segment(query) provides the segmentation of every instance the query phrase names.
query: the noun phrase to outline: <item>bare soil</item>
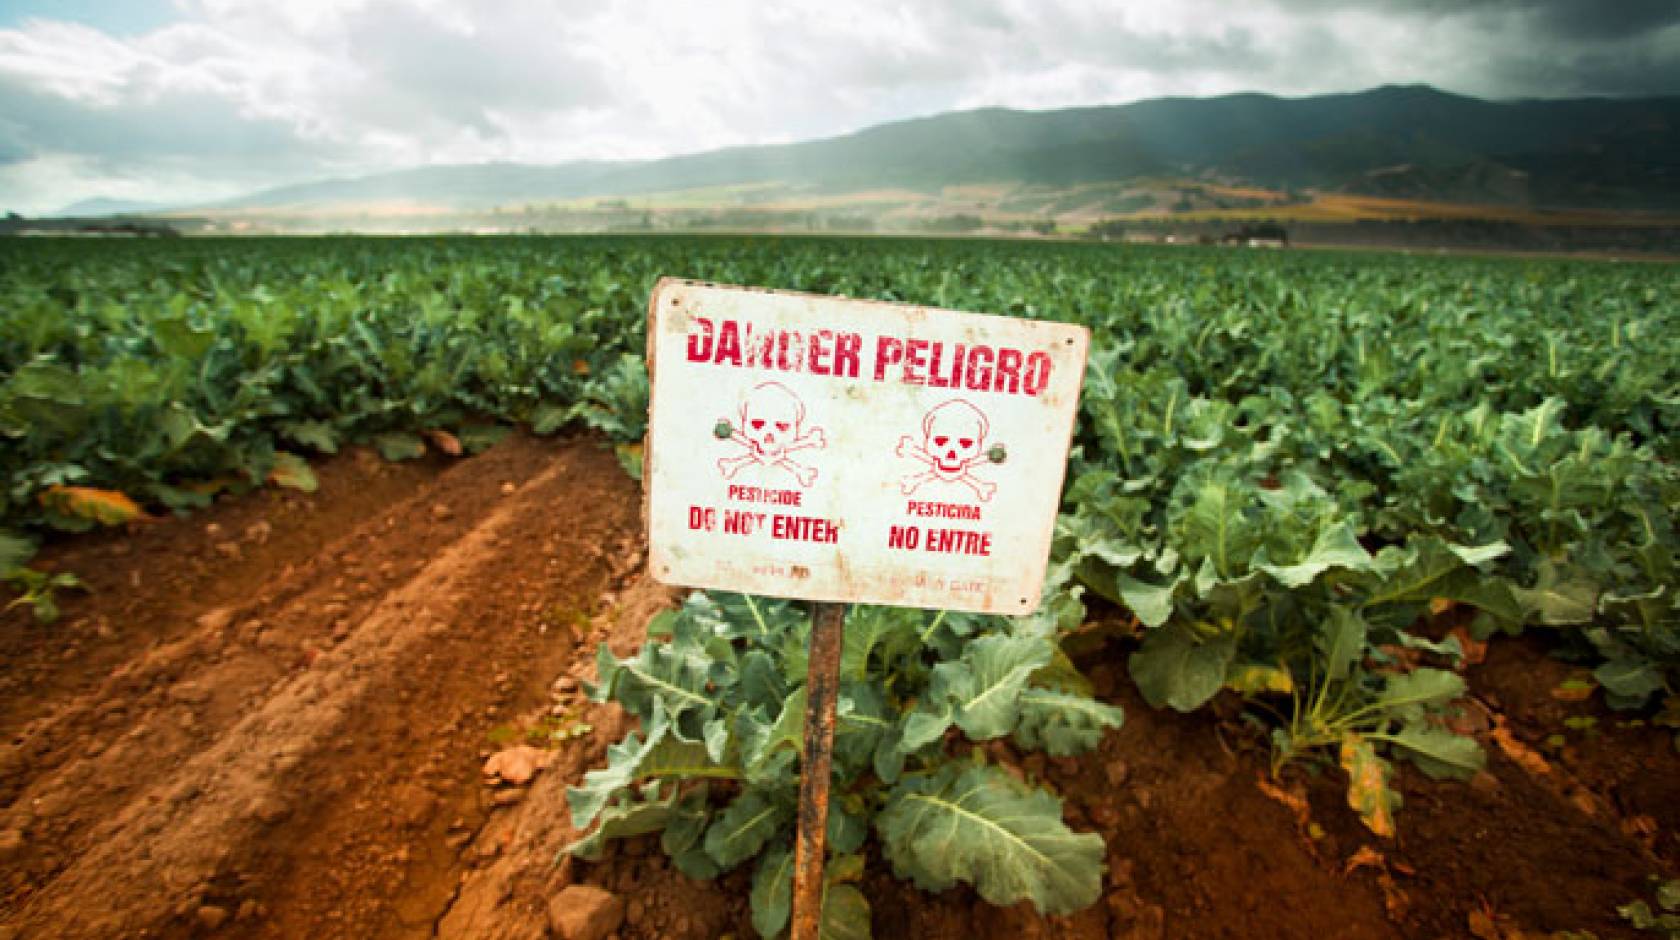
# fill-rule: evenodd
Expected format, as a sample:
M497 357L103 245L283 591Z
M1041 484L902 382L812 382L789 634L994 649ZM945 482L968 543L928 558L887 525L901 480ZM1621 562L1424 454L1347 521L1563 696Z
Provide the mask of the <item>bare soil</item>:
M390 464L356 451L323 462L317 494L265 490L223 500L204 513L54 543L42 563L81 575L92 591L65 598L62 621L42 627L15 610L0 621L0 938L171 937L541 938L549 935L550 901L568 884L600 885L627 902L619 938L750 936L744 871L704 884L676 874L650 838L621 843L593 865L556 855L574 837L563 795L630 726L619 709L583 699L597 642L630 653L650 616L677 598L645 577L639 491L599 440L512 438L481 456ZM1296 766L1272 782L1264 742L1226 701L1192 716L1148 709L1124 675L1131 640L1116 636L1078 657L1103 697L1126 708L1127 724L1080 760L1048 760L988 744L993 757L1060 792L1070 825L1103 833L1110 850L1104 900L1073 917L1042 919L1027 905L994 910L965 889L929 896L895 880L877 858L867 882L878 938L1538 937L1568 930L1634 938L1614 908L1650 893L1649 878L1680 872L1680 763L1669 734L1555 692L1577 669L1548 656L1540 638L1498 639L1470 671L1472 724L1491 755L1488 771L1471 784L1432 781L1404 767L1397 839L1373 837L1346 806L1338 770ZM485 760L526 740L543 744L534 778L517 786L483 777Z

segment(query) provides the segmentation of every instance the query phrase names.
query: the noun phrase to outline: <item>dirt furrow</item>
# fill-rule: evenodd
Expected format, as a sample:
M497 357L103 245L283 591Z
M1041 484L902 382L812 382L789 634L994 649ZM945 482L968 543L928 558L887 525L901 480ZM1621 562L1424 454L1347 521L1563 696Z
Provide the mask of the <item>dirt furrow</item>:
M441 827L431 842L420 832L446 813L471 813L474 781L473 762L501 703L538 695L556 657L570 659L573 643L562 627L597 596L634 521L633 488L592 443L557 449L532 441L513 441L489 455L463 462L372 519L352 519L322 554L286 566L249 602L214 611L46 717L30 722L15 751L39 756L5 818L33 855L0 920L22 936L172 935L215 927L236 916L249 921L241 931L296 935L307 926L360 935L407 934L439 913L388 902L355 908L356 897L385 895L351 880L371 873L347 864L396 837L383 877L414 864L453 881L459 864ZM502 653L518 652L539 671L518 675ZM448 891L420 891L422 908L446 903ZM88 739L111 716L115 741ZM592 491L596 500L569 504L569 498Z

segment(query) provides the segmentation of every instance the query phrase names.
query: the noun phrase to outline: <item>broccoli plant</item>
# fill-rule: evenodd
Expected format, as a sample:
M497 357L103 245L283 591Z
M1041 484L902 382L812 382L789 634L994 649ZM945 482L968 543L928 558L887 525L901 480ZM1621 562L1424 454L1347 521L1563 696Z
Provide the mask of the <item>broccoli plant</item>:
M1062 610L1019 619L865 606L851 607L846 620L828 828L824 937L867 937L870 907L856 884L864 872L863 847L872 830L894 874L932 892L969 882L988 901L1002 906L1029 899L1043 914L1066 914L1091 904L1100 896L1104 851L1100 835L1074 832L1063 822L1061 800L1044 788L1022 781L959 743L1011 738L1017 747L1065 757L1087 751L1123 719L1121 710L1093 700L1087 683L1058 648L1060 629L1083 611L1064 597ZM661 832L660 844L681 872L703 879L752 863L751 919L760 936L775 937L788 925L810 617L801 605L746 596L696 593L681 609L656 618L638 655L622 660L601 646L593 698L617 702L641 719L641 729L608 749L608 766L592 771L567 795L576 828L596 828L566 850L583 859L598 859L607 840Z

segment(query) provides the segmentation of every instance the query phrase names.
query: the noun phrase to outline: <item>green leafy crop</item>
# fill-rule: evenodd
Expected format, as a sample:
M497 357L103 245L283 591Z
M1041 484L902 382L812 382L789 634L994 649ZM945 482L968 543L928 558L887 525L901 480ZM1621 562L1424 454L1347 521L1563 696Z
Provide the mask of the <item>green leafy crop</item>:
M848 610L837 713L824 936L868 936L869 903L853 884L863 873L863 845L873 832L894 874L933 892L967 882L994 905L1030 901L1045 914L1069 913L1093 903L1100 894L1104 851L1099 835L1074 833L1063 821L1060 798L957 744L1010 738L1019 749L1070 755L1086 752L1123 719L1120 710L1093 700L1058 647L1060 621L1050 613L1018 620L862 606ZM796 604L741 595L694 594L679 611L655 620L649 640L634 658L620 659L601 647L595 699L616 701L641 720L641 729L608 749L608 764L567 792L575 827L595 829L568 849L580 858L595 859L608 839L661 832L660 844L679 869L697 879L753 864L752 920L761 936L776 937L788 923L792 873L791 854L804 717L809 615Z

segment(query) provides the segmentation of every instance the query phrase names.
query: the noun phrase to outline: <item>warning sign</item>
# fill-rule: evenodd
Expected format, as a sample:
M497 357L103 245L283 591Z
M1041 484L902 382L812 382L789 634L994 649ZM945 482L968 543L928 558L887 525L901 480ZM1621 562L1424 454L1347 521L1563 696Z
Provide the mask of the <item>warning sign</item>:
M1084 368L1089 334L1080 326L909 306L664 279L650 301L648 361L652 384L650 433L644 461L652 573L664 583L824 601L876 603L1010 614L1030 613L1038 605Z

